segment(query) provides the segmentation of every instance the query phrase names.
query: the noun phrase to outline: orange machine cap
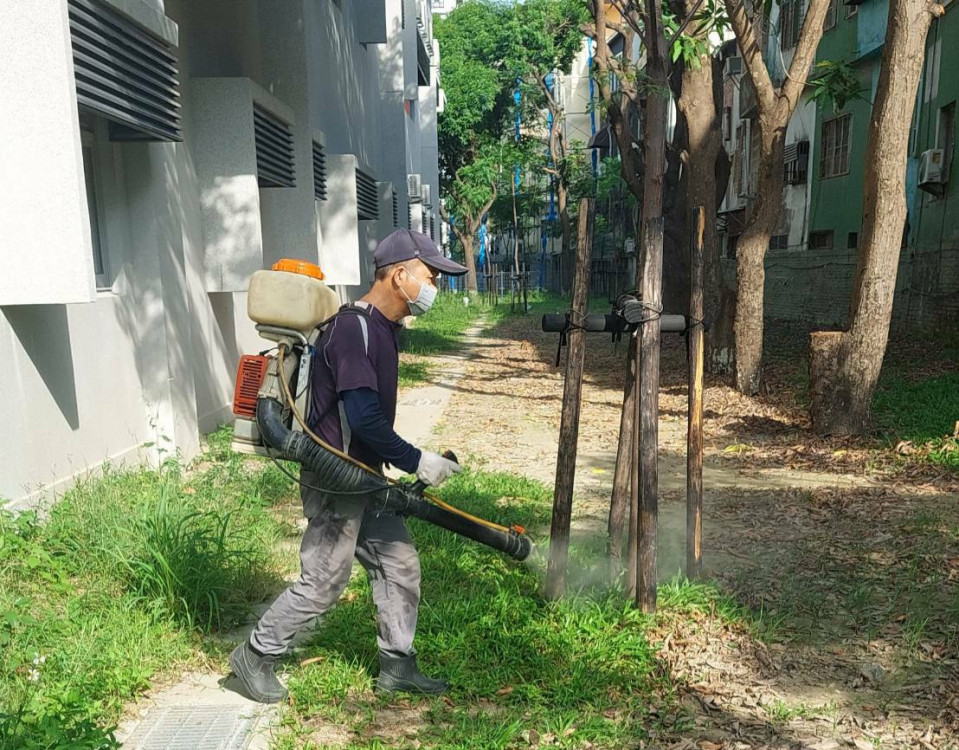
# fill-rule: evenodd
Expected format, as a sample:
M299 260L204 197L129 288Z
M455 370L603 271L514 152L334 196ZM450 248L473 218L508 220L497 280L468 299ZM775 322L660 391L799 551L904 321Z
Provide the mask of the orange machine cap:
M324 280L325 276L318 265L303 260L293 259L281 259L272 266L272 270L294 273L305 275L320 280Z

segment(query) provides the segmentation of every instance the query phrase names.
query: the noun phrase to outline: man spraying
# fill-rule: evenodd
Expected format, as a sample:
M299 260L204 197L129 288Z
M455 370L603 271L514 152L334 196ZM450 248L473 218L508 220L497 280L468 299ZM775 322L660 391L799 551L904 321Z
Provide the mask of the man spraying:
M349 581L354 556L365 567L376 604L380 671L376 684L379 691L442 694L448 687L444 680L430 678L419 671L413 647L420 593L420 568L417 554L403 518L395 514L367 511L368 497L323 492L314 474L301 470L301 498L308 523L300 549L300 578L278 598L258 622L248 641L235 648L230 657L231 667L254 699L264 703L280 702L288 694L274 672L275 661L285 653L297 632L335 605ZM460 470L459 465L434 452L420 450L402 439L393 429L398 388L398 333L402 317L427 313L438 294L435 283L438 274L463 275L468 269L444 257L429 237L415 231L397 230L381 241L374 252L375 280L369 292L357 302L346 305L320 330L311 386L310 428L326 442L379 471L388 463L435 487Z

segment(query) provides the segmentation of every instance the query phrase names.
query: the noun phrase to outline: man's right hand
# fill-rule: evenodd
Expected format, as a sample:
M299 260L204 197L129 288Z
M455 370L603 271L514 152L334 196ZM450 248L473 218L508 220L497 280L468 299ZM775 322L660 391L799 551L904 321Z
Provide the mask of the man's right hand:
M421 456L416 473L417 478L432 487L436 487L454 474L462 471L462 467L457 463L447 459L437 453L423 450Z

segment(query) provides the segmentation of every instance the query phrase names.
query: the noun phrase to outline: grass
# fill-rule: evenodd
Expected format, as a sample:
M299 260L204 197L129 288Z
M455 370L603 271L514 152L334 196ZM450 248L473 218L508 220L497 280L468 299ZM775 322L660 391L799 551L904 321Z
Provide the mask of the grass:
M214 435L197 471L184 475L172 461L160 469L108 470L99 479L84 481L66 493L43 522L34 513L0 514L0 701L0 748L115 748L112 729L125 702L148 687L154 679L218 650L210 635L239 623L253 604L263 599L277 584L276 542L285 529L272 515L269 507L290 493L290 482L271 465L230 454L228 430Z
M458 350L462 344L461 336L469 327L480 319L486 311L486 307L479 298L471 298L468 305L463 302L465 295L447 292L438 294L433 307L428 313L415 319L411 327L401 330L401 351L411 355L424 356L451 352Z
M673 686L646 634L651 620L631 607L620 594L602 585L583 584L561 602L549 602L540 594L547 546L544 537L530 561L520 564L477 544L415 520L409 523L421 557L424 590L416 641L420 663L427 672L444 676L453 687L448 699L389 702L372 694L372 676L378 671L372 597L364 575L353 578L344 599L326 618L312 641L296 655L298 660L311 660L305 666L289 665L292 706L283 717L286 733L278 745L281 749L322 747L316 727L329 724L352 737L347 747L501 748L532 744L530 737L548 738L556 747L625 746L667 726L674 728L684 719L673 701ZM508 474L465 472L446 483L440 493L449 502L486 517L545 531L549 516L550 491L542 484ZM663 609L704 608L737 619L743 612L706 585L675 582L662 588ZM570 567L579 581L600 581L604 559L592 551L573 546Z
M948 373L934 378L916 381L894 376L881 380L873 401L873 410L878 429L892 442L903 440L913 443L924 459L959 472L959 444L955 432L959 419L959 373Z

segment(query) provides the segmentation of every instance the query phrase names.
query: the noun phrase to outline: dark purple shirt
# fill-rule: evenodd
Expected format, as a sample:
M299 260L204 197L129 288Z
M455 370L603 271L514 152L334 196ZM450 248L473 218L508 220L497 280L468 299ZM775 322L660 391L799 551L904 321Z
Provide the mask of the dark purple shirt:
M351 433L339 395L348 390L368 388L377 393L382 413L391 427L395 421L398 384L398 332L401 326L385 317L378 309L369 304L366 314L359 311L338 314L318 339L311 386L310 428L323 440L374 468L380 467L384 459Z

